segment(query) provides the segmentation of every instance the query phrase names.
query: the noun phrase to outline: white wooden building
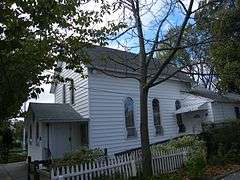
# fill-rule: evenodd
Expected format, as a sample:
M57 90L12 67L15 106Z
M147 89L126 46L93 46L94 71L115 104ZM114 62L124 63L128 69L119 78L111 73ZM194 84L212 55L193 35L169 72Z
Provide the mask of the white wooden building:
M71 80L65 83L57 82L51 86L51 91L55 96L55 104L30 104L28 113L36 116L29 115L25 122L28 133L28 155L35 159L57 158L62 156L66 152L73 151L81 147L86 145L90 148L107 148L108 154L112 154L128 150L134 148L140 147L140 134L139 91L137 80L112 77L102 73L102 69L113 74L130 73L134 76L134 72L119 63L109 63L105 58L110 58L122 63L125 62L132 64L136 63L134 54L107 48L97 47L88 51L92 64L87 66L84 72L88 78L82 78L80 74L76 73L72 70L66 69L64 63L58 63L60 70L59 75ZM201 133L201 122L208 121L216 122L231 118L239 117L239 105L240 99L236 94L233 97L221 96L215 93L203 90L191 90L191 84L193 83L189 77L183 74L178 74L167 81L150 89L148 101L149 121L149 129L150 143L155 143L179 136L185 133ZM172 71L172 66L161 75L163 77ZM47 115L42 119L41 114ZM41 112L36 113L39 108Z

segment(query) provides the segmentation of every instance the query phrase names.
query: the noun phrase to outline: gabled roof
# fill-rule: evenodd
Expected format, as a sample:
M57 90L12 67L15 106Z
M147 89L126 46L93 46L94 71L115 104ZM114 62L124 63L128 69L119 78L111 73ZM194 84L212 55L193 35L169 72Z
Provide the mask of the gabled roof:
M30 103L29 105L28 112L31 111L35 119L39 121L54 122L59 122L78 121L87 121L87 119L82 117L79 113L74 110L69 104L48 103Z
M189 91L189 93L199 96L207 98L218 102L231 103L240 103L240 95L238 94L229 93L223 94L202 88L194 88Z
M110 72L112 72L107 74L109 74L122 73L127 74L130 76L138 76L140 70L139 65L139 58L138 54L130 53L132 52L123 51L106 47L95 46L93 47L86 48L85 52L86 54L86 58L89 58L90 64L87 64L86 67L91 68L98 70L102 70ZM152 60L149 64L149 72L148 70L149 75L152 74L158 70L161 65L161 61L158 59L152 59ZM183 73L179 72L176 75L171 78L176 80L185 82L192 83L193 81L189 76ZM176 71L176 67L172 65L168 65L163 71L160 76L160 78L164 78L167 77L172 74ZM50 93L54 93L56 84L52 83ZM62 67L62 63L58 63L58 67Z
M86 66L103 70L108 70L113 72L117 72L131 74L139 74L140 70L139 65L139 56L140 55L129 52L105 47L96 46L89 48L87 48L86 52L90 59L91 63ZM149 74L151 74L157 71L161 65L161 61L158 59L153 58L150 62L149 65ZM172 74L176 71L176 67L172 65L168 65L163 71L161 75L163 78L167 76ZM191 78L185 74L180 72L173 77L181 81L192 82Z

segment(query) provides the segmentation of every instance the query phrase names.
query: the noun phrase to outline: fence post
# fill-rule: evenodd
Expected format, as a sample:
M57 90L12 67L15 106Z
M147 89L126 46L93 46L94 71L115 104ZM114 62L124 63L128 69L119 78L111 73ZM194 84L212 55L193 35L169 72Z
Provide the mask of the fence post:
M137 172L135 160L132 159L131 162L132 171L132 175L135 176L137 175Z
M37 171L37 170L39 167L38 161L34 161L34 173L33 171L34 175L34 180L39 180L39 175Z
M107 148L104 148L104 155L106 163L107 167L108 165L108 157Z
M30 170L31 166L30 168L31 164L31 156L28 156L27 159L27 174L28 178L26 179L31 180L30 174L31 172L30 173L31 168Z
M54 171L52 167L51 169L51 173L50 180L53 180L54 176Z

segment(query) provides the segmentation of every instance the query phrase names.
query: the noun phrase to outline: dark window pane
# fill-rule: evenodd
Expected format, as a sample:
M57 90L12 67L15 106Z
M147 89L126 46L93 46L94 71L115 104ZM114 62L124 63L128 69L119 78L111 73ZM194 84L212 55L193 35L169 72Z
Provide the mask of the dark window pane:
M181 108L181 104L179 100L176 100L175 103L176 110L180 109Z
M155 128L156 134L158 135L163 134L163 129L161 125L160 110L159 102L158 99L154 98L156 99L153 99L152 103L153 113L153 117Z
M32 126L31 124L29 130L30 128L29 132L30 130L30 139L32 139Z
M182 115L181 114L177 114L176 116L177 120L177 122L179 129L179 133L182 133L186 131L185 125L184 124L182 120Z
M136 131L135 127L128 127L127 130L127 137L135 137L136 135Z
M35 141L36 145L39 145L39 124L40 123L36 122L36 137Z
M125 116L125 121L127 133L127 137L136 136L134 120L134 106L132 98L128 97L127 97L124 102Z
M182 133L186 131L186 130L185 126L182 120L182 115L181 114L177 114L177 116L176 114L177 124L179 128L179 133ZM181 104L179 100L176 100L175 102L175 106L176 110L180 109L181 108Z
M30 125L29 130L29 143L31 146L32 142L32 125Z
M66 103L66 87L64 83L63 86L63 103Z
M163 127L161 125L157 125L155 126L156 134L157 135L163 135Z
M71 104L74 104L75 102L75 98L74 95L75 97L74 92L75 90L74 85L74 81L75 80L71 79L70 84L70 94Z
M240 114L239 107L234 107L236 118L239 119L240 118Z
M81 138L80 140L81 142L80 141L81 145L88 145L88 125L86 124L81 124L80 126Z

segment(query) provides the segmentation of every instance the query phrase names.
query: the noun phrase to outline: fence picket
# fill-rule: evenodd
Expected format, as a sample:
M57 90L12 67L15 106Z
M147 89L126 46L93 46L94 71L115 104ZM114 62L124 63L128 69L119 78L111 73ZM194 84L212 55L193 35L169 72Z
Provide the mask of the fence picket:
M127 179L132 176L137 176L137 171L142 169L142 164L141 162L142 158L142 154L140 149L129 154L125 154L112 158L106 158L103 160L93 162L85 163L81 163L78 165L52 168L50 174L52 180L64 179L65 180L91 180L96 178L94 177L106 176L110 176L116 179L116 174L119 174L123 179ZM186 160L188 155L188 148L181 148L165 151L155 151L152 155L152 164L154 176L155 175L168 172L172 172L183 166L183 164Z
M77 165L75 166L76 170L75 168L75 173L78 173L79 171L79 166ZM76 180L80 180L79 176L77 174L76 179Z

